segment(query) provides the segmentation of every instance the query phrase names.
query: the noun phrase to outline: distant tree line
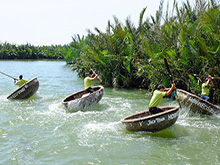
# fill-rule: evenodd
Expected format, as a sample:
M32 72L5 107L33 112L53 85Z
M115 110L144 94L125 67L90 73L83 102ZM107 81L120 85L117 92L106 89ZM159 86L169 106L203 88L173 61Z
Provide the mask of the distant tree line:
M0 59L63 59L65 53L65 47L63 46L51 45L53 46L34 46L30 44L20 45L11 44L6 42L4 43L0 43Z

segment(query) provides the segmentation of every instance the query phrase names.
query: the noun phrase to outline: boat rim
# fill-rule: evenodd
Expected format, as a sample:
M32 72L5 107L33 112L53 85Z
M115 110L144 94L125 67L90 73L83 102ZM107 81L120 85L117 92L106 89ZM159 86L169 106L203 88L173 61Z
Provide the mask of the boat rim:
M67 101L63 101L66 99L69 97L70 97L78 93L85 91L86 89L79 91L74 93L70 95L69 95L62 100L62 104L66 104L71 101L73 101L73 100ZM91 94L92 95L103 89L104 89L104 87L100 85L98 86L92 86L92 88L99 87L100 87L100 89L96 91ZM81 97L81 98L74 99L75 102L75 100L85 99ZM89 94L88 96L90 96ZM85 98L86 98L86 97L85 96Z
M187 94L200 100L201 101L205 102L206 103L219 109L220 109L218 106L212 103L210 103L210 102L203 99L196 95L181 89L177 89L177 91L179 91L185 94Z
M135 119L126 119L133 116L134 116L138 114L145 113L147 113L149 110L144 111L135 113L126 117L121 120L121 122L126 123L141 121L152 118L160 116L168 113L174 111L176 111L181 107L177 106L164 106L159 108L162 108L171 107L171 109L160 113L158 113L151 115Z
M8 100L12 95L20 90L26 85L30 83L35 80L35 79L39 82L37 78L38 77L35 77L33 78L24 84L14 91L9 95L7 97Z
M38 78L36 77L34 78L32 78L32 79L28 81L17 89L10 94L9 96L13 93L20 90L20 89L34 80Z

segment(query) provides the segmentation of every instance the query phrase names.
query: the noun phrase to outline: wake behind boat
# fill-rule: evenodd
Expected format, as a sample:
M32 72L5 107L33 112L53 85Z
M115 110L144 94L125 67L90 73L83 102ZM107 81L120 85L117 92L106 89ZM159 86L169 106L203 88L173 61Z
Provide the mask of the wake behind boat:
M209 115L218 114L220 113L220 108L217 106L197 96L193 94L180 89L177 89L177 94L182 105L185 106L191 110L192 112L197 113Z
M20 87L7 97L7 99L26 99L30 97L35 94L39 87L39 82L37 78L33 78L33 79L24 84Z
M148 114L149 110L133 114L122 119L121 122L125 125L127 130L130 131L139 131L156 132L167 128L171 126L175 123L178 118L179 114L179 107L177 106L168 106L164 107L159 107L165 111L163 112L151 115Z
M86 92L88 91L86 89L75 93L66 97L67 98L63 99L62 104L66 106L69 111L74 111L86 109L86 108L94 105L98 103L101 99L103 95L104 91L104 87L102 86L95 86L91 88L95 90L94 91L93 93Z

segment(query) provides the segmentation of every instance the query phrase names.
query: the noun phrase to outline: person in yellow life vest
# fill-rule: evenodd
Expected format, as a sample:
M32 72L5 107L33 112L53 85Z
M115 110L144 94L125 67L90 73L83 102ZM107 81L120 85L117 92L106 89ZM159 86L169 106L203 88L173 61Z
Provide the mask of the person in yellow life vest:
M164 96L169 96L176 87L175 88L175 83L174 85L173 83L171 88L166 88L162 85L159 85L155 91L154 90L153 95L150 101L149 106L149 110L150 114L154 114L158 113L163 112L163 110L157 107L162 100Z
M19 77L19 81L18 79L14 79L14 84L19 86L20 87L27 82L29 82L27 80L23 79L23 76L21 74Z
M202 92L200 96L202 98L207 101L209 100L209 94L211 87L214 88L214 84L211 79L211 75L209 75L208 78L205 79L206 82L202 84ZM210 87L210 83L211 81L211 85Z
M94 71L91 76L89 73L86 73L85 75L84 84L85 90L86 88L88 93L89 91L91 93L95 91L91 88L92 86L92 81L96 79L98 76Z

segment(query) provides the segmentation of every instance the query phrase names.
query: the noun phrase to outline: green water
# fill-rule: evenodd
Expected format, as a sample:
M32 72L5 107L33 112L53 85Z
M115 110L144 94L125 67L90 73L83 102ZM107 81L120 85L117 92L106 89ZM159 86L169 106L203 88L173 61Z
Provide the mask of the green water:
M4 72L17 78L22 73L25 79L39 78L40 85L38 91L31 99L25 100L8 100L5 98L17 88L13 83L13 79L7 77L1 74L0 79L0 147L1 151L0 156L0 164L77 164L184 164L219 164L220 160L220 123L219 116L204 116L190 113L186 108L182 108L177 122L171 127L160 132L154 133L139 132L135 133L126 131L120 120L126 116L146 109L150 99L145 90L118 89L106 88L102 99L98 105L84 112L67 113L65 108L61 103L62 99L75 92L83 89L83 80L77 76L65 62L59 61L0 61L0 71ZM160 105L178 105L177 102L164 99Z

